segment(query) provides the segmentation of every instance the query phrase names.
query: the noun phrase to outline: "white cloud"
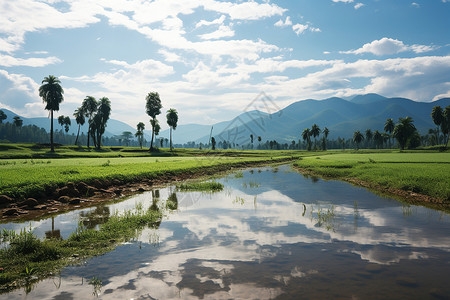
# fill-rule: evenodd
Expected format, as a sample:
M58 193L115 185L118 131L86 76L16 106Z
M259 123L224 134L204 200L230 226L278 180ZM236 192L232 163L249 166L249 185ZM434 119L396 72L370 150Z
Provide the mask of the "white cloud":
M354 9L356 9L356 10L364 6L366 6L362 3L357 3L356 5L355 3Z
M352 3L355 1L353 0L331 0L336 3L339 2L348 3Z
M390 97L401 96L420 101L431 101L435 96L447 93L450 89L448 82L442 82L441 78L450 72L450 56L429 56L427 57L403 58L380 60L360 60L350 63L337 63L323 70L276 84L262 84L260 89L276 97L285 97L290 98L293 94L300 95L304 98L321 98L333 96L349 96L358 94L377 93ZM352 82L352 79L369 79L370 83L362 87Z
M0 34L7 36L1 39L0 44L2 46L0 51L11 52L18 50L24 42L24 36L26 32L32 32L49 28L75 28L84 27L91 23L95 23L99 21L95 14L101 12L102 8L95 4L82 3L78 2L71 3L70 12L60 12L55 8L45 3L38 1L27 0L25 1L12 1L0 3L0 13L3 17L0 20Z
M318 28L313 27L308 24L296 24L292 26L293 31L298 35L302 34L303 33L307 30L311 31L312 32L318 32L322 31Z
M418 45L406 45L401 41L385 37L379 40L375 40L370 43L364 44L361 48L354 50L345 51L341 51L340 53L349 54L356 54L371 53L378 56L396 54L402 52L408 51L412 51L416 53L422 53L432 51L438 48L436 46Z
M157 51L159 52L158 53L164 56L166 62L181 62L182 60L181 56L177 55L176 53L167 51L168 50L161 49Z
M220 25L218 29L215 31L210 33L199 35L199 38L206 40L216 39L220 39L226 37L233 37L235 33L229 26L221 25Z
M212 21L208 21L204 20L199 21L196 25L195 28L198 28L204 26L219 25L223 24L226 18L226 16L225 15L221 15L221 17L216 19Z
M274 24L275 26L280 27L284 27L291 26L293 24L289 16L287 16L284 22L282 19L281 19Z
M0 53L0 66L9 67L23 66L34 67L41 67L46 66L52 64L61 63L62 61L56 57L38 58L18 58L8 55L4 55Z
M413 3L412 1L411 6L418 8L420 8L420 5L418 3L414 2Z

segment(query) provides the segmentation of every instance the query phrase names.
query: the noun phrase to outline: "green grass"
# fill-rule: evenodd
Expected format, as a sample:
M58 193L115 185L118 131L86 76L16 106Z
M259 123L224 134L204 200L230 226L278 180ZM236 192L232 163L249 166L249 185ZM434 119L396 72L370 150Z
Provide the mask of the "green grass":
M326 155L321 155L314 157L305 157L295 163L296 166L306 169L323 176L334 178L354 178L368 182L386 188L392 188L410 191L438 198L446 202L450 202L450 153L446 152L442 153L434 152L430 153L418 152L403 153L397 152L375 152L373 153L333 153Z
M13 159L15 158L0 159L0 193L16 198L33 197L45 192L50 187L62 186L68 182L84 182L88 183L96 179L108 181L115 179L125 182L131 182L146 179L156 179L183 174L192 174L217 167L223 169L248 163L276 160L282 158L287 159L300 156L296 151L253 151L249 152L233 150L227 151L213 151L182 149L178 149L172 153L168 152L167 156L105 157L51 158ZM70 149L63 152L59 154L72 153ZM20 147L20 145L8 145L7 150L14 146ZM133 148L124 148L123 151Z
M212 181L213 182L189 182L178 185L177 186L177 190L182 191L212 191L214 192L223 190L224 186L220 183Z
M116 213L108 219L108 221L100 226L99 230L79 228L76 232L72 233L67 240L51 239L40 240L29 230L23 230L19 233L3 230L0 239L1 243L10 243L9 247L0 249L0 284L0 291L7 291L22 286L28 286L41 278L49 275L64 266L78 262L80 258L84 258L102 254L112 250L120 244L137 237L142 229L149 227L158 227L162 217L162 212L158 210L143 210L141 206L128 211L120 215Z

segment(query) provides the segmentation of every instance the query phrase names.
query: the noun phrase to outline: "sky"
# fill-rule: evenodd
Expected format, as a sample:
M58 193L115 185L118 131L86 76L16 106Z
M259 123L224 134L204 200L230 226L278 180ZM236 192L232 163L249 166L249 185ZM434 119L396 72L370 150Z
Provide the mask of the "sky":
M160 122L166 129L165 114L170 107L179 112L179 124L210 124L230 119L245 111L249 104L262 93L270 97L276 106L282 108L296 101L308 99L325 99L331 97L350 97L361 94L376 93L389 97L404 97L419 101L429 102L450 96L450 0L271 0L151 0L0 0L0 108L9 109L25 117L48 117L38 91L44 76L53 75L58 77L65 92L64 101L56 115L71 115L88 94L97 98L108 97L112 105L112 118L123 121L134 127L141 121L149 125L149 118L145 111L145 96L150 92L159 92L163 107Z

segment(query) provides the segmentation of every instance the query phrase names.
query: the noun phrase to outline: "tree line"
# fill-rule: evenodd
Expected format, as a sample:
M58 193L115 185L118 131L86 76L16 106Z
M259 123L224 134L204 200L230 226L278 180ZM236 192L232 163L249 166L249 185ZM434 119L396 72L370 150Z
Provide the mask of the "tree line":
M384 125L384 132L368 129L363 132L358 130L353 133L353 137L349 139L339 137L333 140L327 139L331 131L326 127L322 129L316 124L302 131L298 142L283 143L273 140L262 142L262 137L250 135L250 143L240 145L229 141L220 141L216 143L215 137L210 137L208 144L191 142L175 145L175 147L194 148L215 148L227 149L231 148L254 149L254 140L258 141L257 149L291 149L322 150L353 147L357 150L361 148L392 148L392 140L396 140L398 145L402 149L422 146L447 145L449 140L450 116L450 105L442 109L439 105L432 108L431 117L436 128L428 130L427 134L421 136L417 130L411 117L399 118L396 124L392 119L387 119ZM64 99L64 91L58 78L50 75L45 77L39 89L39 94L45 104L45 109L50 111L50 117L51 125L49 134L51 150L54 153L54 135L56 134L58 143L79 145L84 142L89 149L91 140L97 150L103 145L114 146L119 145L143 147L146 141L144 137L145 122L138 122L134 135L137 140L133 140L133 133L126 131L119 136L109 137L103 137L111 112L111 102L107 97L103 97L98 100L91 96L87 96L73 114L78 127L77 135L64 135L72 124L69 116L60 115L57 119L62 130L54 130L53 121L54 112L59 110L59 106ZM170 139L161 138L156 139L161 128L157 116L161 114L162 103L158 92L149 92L145 98L145 106L147 115L149 115L152 132L149 151L156 151L158 143L162 147L169 142L170 151L174 148L172 137L172 131L176 129L178 121L178 113L176 109L170 108L166 114L166 121L170 129ZM17 115L13 119L13 123L2 124L8 116L0 109L0 141L23 142L35 142L42 143L49 137L45 130L36 126L23 126L23 121ZM88 130L86 135L79 130L88 121Z

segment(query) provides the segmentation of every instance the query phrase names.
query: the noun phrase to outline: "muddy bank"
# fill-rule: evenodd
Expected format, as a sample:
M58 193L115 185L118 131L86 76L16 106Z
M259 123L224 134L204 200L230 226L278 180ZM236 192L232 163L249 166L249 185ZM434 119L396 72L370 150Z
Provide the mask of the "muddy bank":
M25 199L15 199L4 195L0 195L0 221L23 220L32 219L52 214L58 214L67 211L96 205L100 203L108 202L126 197L136 193L148 191L155 187L174 182L214 175L235 169L294 161L295 157L266 160L253 162L242 162L203 167L176 172L170 171L161 176L148 178L142 178L138 181L132 182L128 182L117 179L110 180L104 179L94 179L87 182L69 182L62 186L46 186L44 191Z
M415 205L421 205L437 209L446 211L450 211L450 203L446 202L442 199L414 192L415 191L409 191L396 188L382 186L378 184L370 182L355 178L347 177L332 177L324 176L311 170L294 166L294 168L301 173L306 175L315 176L326 179L339 180L351 183L351 184L369 189L384 196L395 198L409 203Z

